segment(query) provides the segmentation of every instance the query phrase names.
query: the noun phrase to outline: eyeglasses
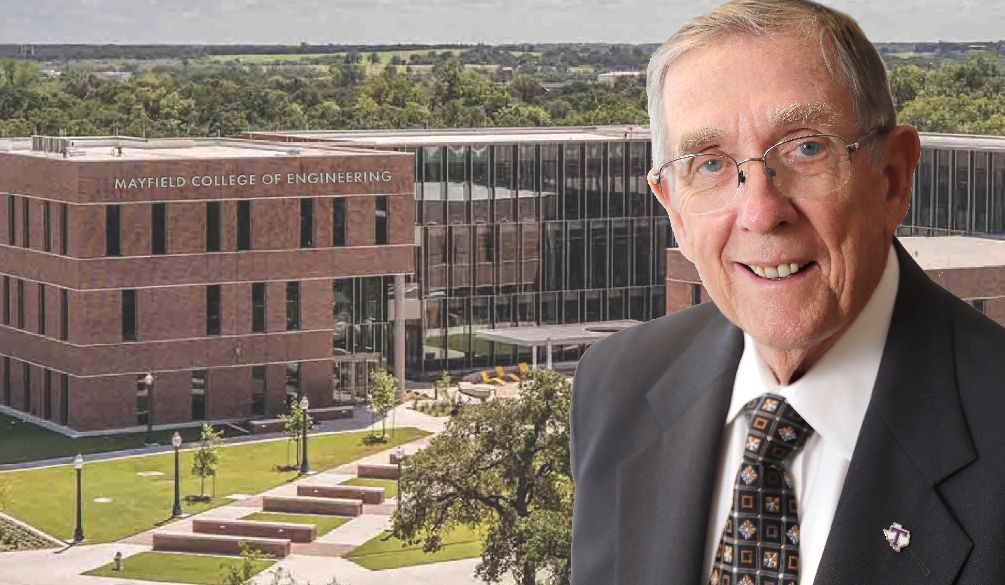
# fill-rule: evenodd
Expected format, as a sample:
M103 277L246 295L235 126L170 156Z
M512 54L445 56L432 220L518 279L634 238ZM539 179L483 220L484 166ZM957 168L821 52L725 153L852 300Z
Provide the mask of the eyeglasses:
M885 129L877 127L867 132L854 143L848 144L840 136L829 134L811 134L783 140L767 149L761 157L749 158L738 162L728 155L717 153L688 154L663 163L652 176L652 180L666 190L673 206L682 213L693 215L711 214L729 208L738 198L740 187L749 176L739 166L755 160L762 162L767 176L780 193L791 198L823 198L835 192L848 182L851 172L851 155L867 141Z

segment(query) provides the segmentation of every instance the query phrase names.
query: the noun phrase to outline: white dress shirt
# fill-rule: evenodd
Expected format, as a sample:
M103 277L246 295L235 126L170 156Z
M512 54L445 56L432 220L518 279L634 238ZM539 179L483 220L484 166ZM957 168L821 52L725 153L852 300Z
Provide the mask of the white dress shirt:
M855 445L875 383L885 343L899 282L899 265L892 245L878 286L860 314L835 344L799 380L781 387L755 350L753 339L744 332L744 348L735 378L731 403L728 411L707 534L706 551L702 583L708 583L718 542L730 510L735 479L741 462L748 423L745 416L737 416L748 401L768 392L783 396L815 431L802 448L788 463L788 471L793 481L799 509L800 531L800 585L811 585L816 574Z

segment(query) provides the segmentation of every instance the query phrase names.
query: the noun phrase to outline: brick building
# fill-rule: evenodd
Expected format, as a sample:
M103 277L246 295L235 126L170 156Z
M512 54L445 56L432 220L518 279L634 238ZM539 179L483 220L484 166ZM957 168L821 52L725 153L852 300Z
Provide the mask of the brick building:
M59 430L83 431L137 427L151 419L158 426L205 420L243 419L284 413L286 401L305 394L316 407L357 401L368 369L384 355L394 362L393 294L401 292L414 269L413 158L410 154L313 146L303 147L225 140L58 139L39 138L0 142L0 409ZM335 315L366 331L347 347ZM148 371L155 377L152 393L141 381Z

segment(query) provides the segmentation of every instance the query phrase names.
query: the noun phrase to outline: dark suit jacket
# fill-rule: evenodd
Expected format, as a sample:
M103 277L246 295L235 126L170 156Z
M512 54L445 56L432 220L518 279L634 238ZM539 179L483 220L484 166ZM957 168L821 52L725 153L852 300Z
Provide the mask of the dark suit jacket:
M1005 585L1005 330L931 281L896 241L901 278L881 365L814 583L818 585ZM595 343L580 360L573 383L571 464L576 487L573 524L572 579L574 585L699 585L705 556L706 530L724 424L743 343L741 332L709 302L635 326ZM899 553L892 549L882 532L896 521L911 532L911 543Z

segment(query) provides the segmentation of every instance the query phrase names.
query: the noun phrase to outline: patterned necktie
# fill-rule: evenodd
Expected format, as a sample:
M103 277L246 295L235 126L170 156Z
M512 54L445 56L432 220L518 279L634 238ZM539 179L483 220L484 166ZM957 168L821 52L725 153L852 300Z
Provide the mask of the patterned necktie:
M744 410L751 417L741 465L734 485L732 506L717 547L710 585L799 585L799 549L800 533L796 497L790 478L784 468L784 462L791 457L803 446L813 430L781 396L766 394L746 404Z

